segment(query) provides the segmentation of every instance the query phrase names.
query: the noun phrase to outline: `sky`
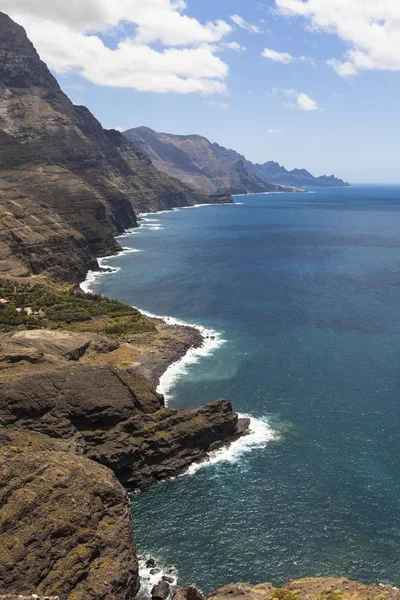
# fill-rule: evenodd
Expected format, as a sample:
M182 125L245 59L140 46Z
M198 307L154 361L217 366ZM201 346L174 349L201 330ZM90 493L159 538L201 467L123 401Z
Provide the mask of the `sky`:
M254 162L277 161L288 168L306 168L316 175L334 174L351 182L378 183L400 183L399 155L400 123L400 0L68 0L0 0L0 9L26 28L42 59L48 64L63 89L76 104L86 105L106 128L126 129L144 125L159 131L180 134L198 133L215 142L238 151Z

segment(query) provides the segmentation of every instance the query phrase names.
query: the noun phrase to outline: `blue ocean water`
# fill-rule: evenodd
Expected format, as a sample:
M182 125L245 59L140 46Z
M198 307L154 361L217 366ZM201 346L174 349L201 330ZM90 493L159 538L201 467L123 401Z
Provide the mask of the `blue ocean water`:
M213 354L190 366L172 389L174 407L195 407L223 396L231 399L236 410L267 421L279 436L233 462L220 462L187 476L162 484L133 497L133 517L139 550L178 567L180 585L195 583L208 592L224 584L237 581L281 583L287 579L308 576L345 576L365 581L400 583L400 187L359 187L319 190L307 195L272 194L237 197L235 206L210 206L149 216L139 231L121 240L124 245L141 251L111 259L108 264L122 268L118 273L104 276L93 285L97 290L157 314L170 315L222 331L226 343Z

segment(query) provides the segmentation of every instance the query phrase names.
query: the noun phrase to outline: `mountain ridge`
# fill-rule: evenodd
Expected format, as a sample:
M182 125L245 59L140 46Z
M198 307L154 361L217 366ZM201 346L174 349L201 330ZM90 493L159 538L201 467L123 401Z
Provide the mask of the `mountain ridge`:
M126 130L124 134L138 149L148 156L158 169L198 189L203 188L210 192L238 194L245 193L260 193L270 191L296 191L304 186L345 186L350 185L334 176L315 177L304 169L296 169L289 171L277 163L270 161L264 164L254 164L235 150L229 149L198 134L182 135L157 132L148 127L142 126Z
M310 187L327 187L331 186L338 187L349 187L350 184L338 178L334 175L325 175L316 177L311 174L308 170L296 168L288 171L284 166L275 161L268 161L263 164L247 162L250 170L262 179L276 183L279 182L288 185L294 185Z
M210 194L238 194L272 192L298 191L279 184L266 182L248 169L243 156L216 143L211 143L206 137L196 134L186 136L162 133L158 133L147 127L138 127L126 131L122 134L141 151L148 156L156 168L170 175L199 190L204 189Z
M70 282L81 282L89 269L97 268L96 257L115 253L120 248L114 237L126 229L137 225L135 212L149 212L207 202L232 201L227 197L210 196L158 171L147 158L115 130L105 130L86 107L74 105L62 90L28 38L24 29L0 11L0 273L12 275L44 275Z

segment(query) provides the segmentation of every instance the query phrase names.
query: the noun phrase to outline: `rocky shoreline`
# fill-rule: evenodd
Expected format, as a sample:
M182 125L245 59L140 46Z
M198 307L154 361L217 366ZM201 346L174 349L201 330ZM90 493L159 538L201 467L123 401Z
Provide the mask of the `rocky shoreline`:
M21 329L0 335L0 593L37 594L44 596L58 596L60 600L133 600L139 588L139 576L127 491L141 490L157 482L182 474L195 462L203 462L210 452L231 443L248 432L249 421L239 419L228 400L220 400L195 410L180 410L165 407L163 396L154 389L164 371L191 350L203 344L204 338L197 329L170 324L141 316L139 322L144 331L112 337L91 331L68 331L61 329Z
M190 350L202 347L205 341L204 337L200 331L194 327L182 325L172 325L160 318L149 318L156 326L161 335L161 340L167 343L160 343L156 351L141 355L135 365L135 371L140 375L148 380L154 387L158 386L161 378L170 366L183 358Z

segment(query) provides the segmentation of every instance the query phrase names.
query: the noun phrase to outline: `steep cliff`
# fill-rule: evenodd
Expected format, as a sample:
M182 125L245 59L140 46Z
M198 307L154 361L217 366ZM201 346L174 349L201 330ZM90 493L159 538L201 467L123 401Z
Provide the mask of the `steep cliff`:
M119 245L114 240L114 234L136 225L135 210L150 211L205 202L226 201L231 199L210 198L157 171L149 160L116 131L105 131L86 107L75 106L61 90L56 80L42 61L22 28L4 14L0 14L0 272L16 275L27 273L41 273L69 281L80 281L87 270L95 264L95 257L115 252Z
M124 132L125 137L149 157L158 169L198 189L203 189L212 194L244 194L248 192L257 193L271 191L290 191L274 184L269 184L259 178L248 170L245 164L245 159L234 151L225 148L216 144L212 144L204 137L197 135L182 136L163 133L158 133L147 127L140 127Z
M139 588L138 566L126 493L110 470L96 463L67 451L67 445L41 436L10 431L3 428L0 432L0 593L55 595L61 600L133 600Z

